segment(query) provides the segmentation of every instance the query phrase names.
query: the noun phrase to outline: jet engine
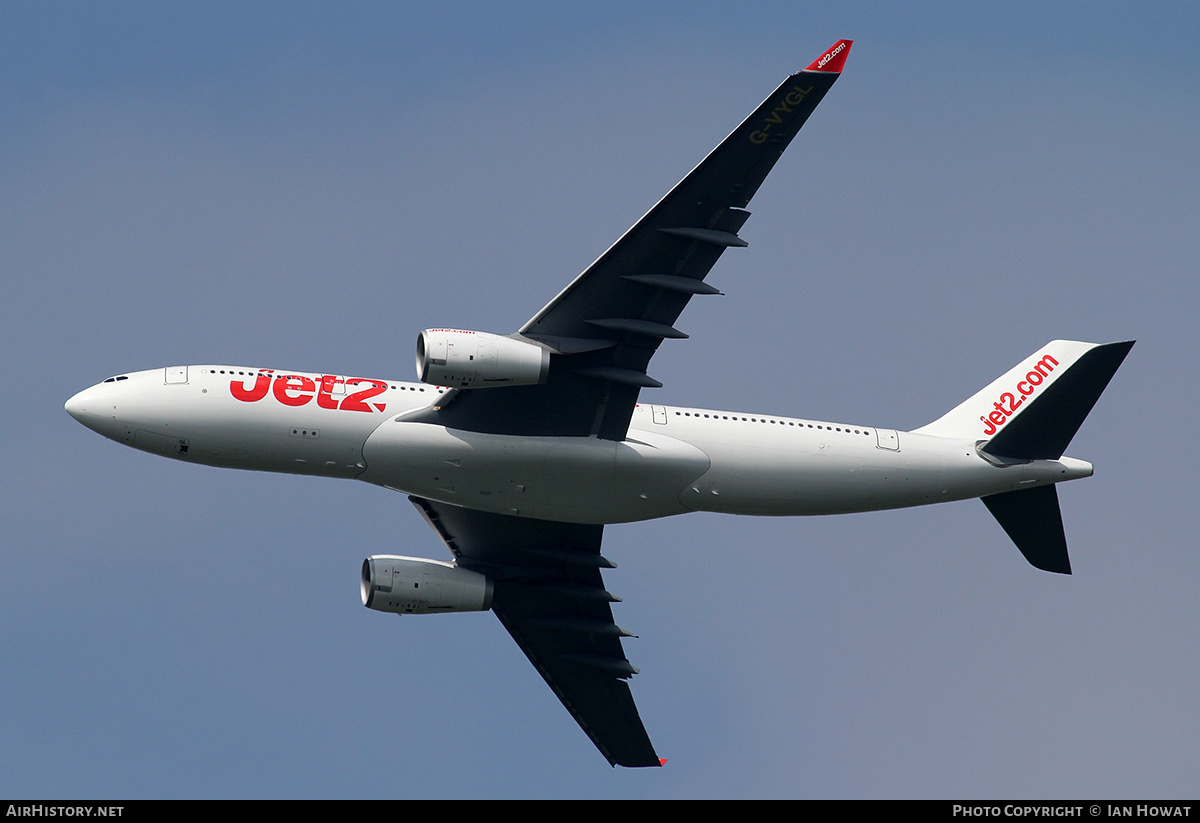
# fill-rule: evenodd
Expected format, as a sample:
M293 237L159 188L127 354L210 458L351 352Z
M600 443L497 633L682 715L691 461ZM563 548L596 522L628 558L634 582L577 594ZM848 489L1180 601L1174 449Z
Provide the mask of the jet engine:
M471 388L543 384L548 374L550 353L536 344L509 337L480 332L448 329L429 329L421 332L417 340L416 368L420 381L435 385Z
M379 555L364 559L361 577L361 595L363 604L371 609L400 614L422 614L446 612L485 611L491 608L493 584L485 575L458 567L450 563L410 557Z

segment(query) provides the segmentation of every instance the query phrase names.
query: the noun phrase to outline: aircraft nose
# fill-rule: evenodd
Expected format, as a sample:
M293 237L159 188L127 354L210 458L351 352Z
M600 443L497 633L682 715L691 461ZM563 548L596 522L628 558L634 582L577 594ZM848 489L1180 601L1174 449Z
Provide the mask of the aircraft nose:
M81 423L85 422L84 417L88 411L89 405L92 405L90 398L90 390L85 390L75 394L65 402L64 407L68 414Z
M65 410L77 421L89 429L105 436L112 436L110 429L114 419L115 411L112 398L102 397L102 393L94 386L77 393L67 400L64 405Z

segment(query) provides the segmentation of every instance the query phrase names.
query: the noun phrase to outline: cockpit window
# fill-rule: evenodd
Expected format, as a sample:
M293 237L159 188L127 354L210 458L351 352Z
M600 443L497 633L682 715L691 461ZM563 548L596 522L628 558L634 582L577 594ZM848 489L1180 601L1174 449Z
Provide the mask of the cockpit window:
M127 380L129 376L123 375L119 376L111 377L103 381L103 383L110 383L118 381Z

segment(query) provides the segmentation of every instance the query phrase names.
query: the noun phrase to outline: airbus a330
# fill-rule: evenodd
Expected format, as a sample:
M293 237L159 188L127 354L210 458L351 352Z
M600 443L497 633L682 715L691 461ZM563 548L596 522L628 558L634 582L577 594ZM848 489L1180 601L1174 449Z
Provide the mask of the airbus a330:
M626 658L601 571L613 565L600 554L603 526L699 511L754 515L810 515L870 511L980 497L1032 565L1053 572L1070 572L1055 483L1090 476L1092 465L1063 455L1068 444L1133 344L1051 341L944 416L912 432L804 418L638 403L643 389L660 387L647 368L662 341L687 337L674 326L689 300L721 293L704 280L725 249L747 245L737 233L749 216L746 206L779 157L841 74L852 41L842 40L785 81L665 197L518 331L507 335L443 328L426 329L416 341L417 382L230 365L191 365L120 374L78 393L65 404L73 418L113 441L189 463L362 480L406 494L452 555L450 562L390 555L369 556L361 567L361 600L372 609L399 614L492 610L599 750L615 766L661 766L626 682L637 671Z

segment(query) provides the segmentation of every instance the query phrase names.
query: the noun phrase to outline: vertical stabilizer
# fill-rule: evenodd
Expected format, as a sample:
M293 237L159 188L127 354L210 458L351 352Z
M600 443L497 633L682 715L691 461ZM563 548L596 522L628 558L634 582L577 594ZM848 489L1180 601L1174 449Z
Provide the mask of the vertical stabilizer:
M982 449L992 456L1019 460L1056 459L1060 457L1133 345L1133 340L1100 345L1075 341L1056 340L1047 344L965 402L933 422L915 431L925 434L984 442Z
M1133 345L1133 340L1096 346L1085 353L1039 395L1029 398L1028 407L999 430L983 449L996 456L1027 459L1058 459L1063 453ZM1036 372L1031 372L1016 387L1019 391Z

